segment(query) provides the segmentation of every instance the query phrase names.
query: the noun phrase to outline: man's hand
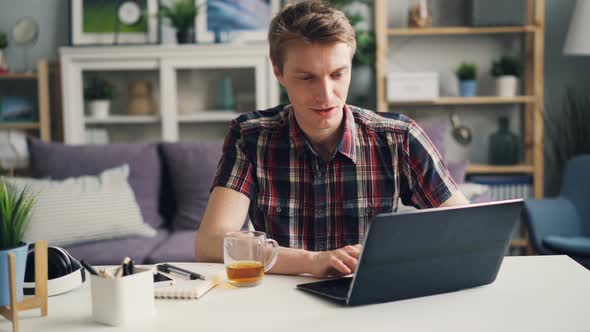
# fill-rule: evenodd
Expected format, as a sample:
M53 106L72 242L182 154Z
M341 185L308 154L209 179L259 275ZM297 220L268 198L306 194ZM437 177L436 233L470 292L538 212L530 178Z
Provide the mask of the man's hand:
M355 245L349 245L339 249L323 252L314 252L311 260L310 273L315 277L341 276L353 273L356 269L362 248L360 244Z

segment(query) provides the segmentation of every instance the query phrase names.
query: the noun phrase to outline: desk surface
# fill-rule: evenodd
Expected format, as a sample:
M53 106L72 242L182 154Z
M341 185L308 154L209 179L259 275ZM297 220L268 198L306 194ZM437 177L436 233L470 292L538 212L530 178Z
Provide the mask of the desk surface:
M274 330L283 331L515 331L590 331L590 272L566 256L530 256L526 257L506 257L496 281L490 285L457 292L402 301L357 307L342 307L295 289L296 284L312 280L308 277L267 275L261 285L251 288L231 288L225 282L198 300L156 300L156 314L148 320L123 327L109 327L93 322L91 315L90 283L77 290L49 299L49 316L40 319L38 309L23 313L21 320L21 331L209 331L213 330L256 331ZM0 316L0 331L11 331L9 323Z

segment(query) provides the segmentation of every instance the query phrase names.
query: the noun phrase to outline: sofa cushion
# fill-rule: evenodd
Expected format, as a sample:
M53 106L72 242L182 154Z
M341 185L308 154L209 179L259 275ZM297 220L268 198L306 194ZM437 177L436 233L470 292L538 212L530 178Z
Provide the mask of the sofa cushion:
M221 157L223 144L223 140L194 143L162 143L161 148L172 185L176 202L176 212L172 224L174 228L181 229L198 229L208 202L211 187L218 163Z
M146 264L152 264L164 262L196 262L195 251L195 243L196 231L192 230L174 231L169 237L150 253L146 259Z
M87 262L94 265L113 265L120 264L123 258L127 256L133 259L136 264L145 264L147 256L157 247L165 241L169 236L168 230L158 227L156 236L148 238L142 237L133 237L95 242L75 245L63 246L71 255L79 260L83 259Z
M543 244L549 248L559 253L570 255L579 256L583 256L590 257L590 237L577 237L557 236L548 236L543 239Z
M127 181L129 170L127 164L116 168L105 170L97 176L85 176L60 180L48 180L25 178L7 178L8 185L16 187L19 192L27 188L35 195L35 203L32 208L32 216L24 238L26 242L33 242L37 240L45 240L51 245L63 245L117 238L134 235L153 236L157 233L152 227L144 223L132 190Z
M133 190L145 222L155 227L161 226L163 219L159 212L159 201L161 185L161 165L156 144L119 144L97 145L66 145L58 143L46 143L36 139L30 138L28 144L30 157L31 173L33 177L38 178L64 179L66 178L87 175L95 175L106 169L126 164L130 166L129 184Z

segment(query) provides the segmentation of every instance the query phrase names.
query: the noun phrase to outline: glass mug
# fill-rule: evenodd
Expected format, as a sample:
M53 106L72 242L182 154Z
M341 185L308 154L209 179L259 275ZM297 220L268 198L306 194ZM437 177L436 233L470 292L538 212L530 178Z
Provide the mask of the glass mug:
M226 233L224 237L224 261L228 282L232 285L241 287L254 286L260 283L264 275L275 263L278 257L279 245L275 240L266 238L266 233L257 231L240 231L234 232ZM265 262L268 243L272 246L272 254L268 262Z

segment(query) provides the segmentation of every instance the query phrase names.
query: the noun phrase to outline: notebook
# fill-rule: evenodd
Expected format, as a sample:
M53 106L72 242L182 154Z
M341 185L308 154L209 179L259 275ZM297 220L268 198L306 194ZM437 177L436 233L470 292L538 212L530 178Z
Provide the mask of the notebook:
M223 265L219 264L199 264L197 265L193 263L174 263L170 262L170 264L201 274L205 276L205 280L189 280L174 274L159 272L175 280L174 285L166 287L155 288L154 293L156 298L181 299L198 299L221 282L225 276L225 271Z

